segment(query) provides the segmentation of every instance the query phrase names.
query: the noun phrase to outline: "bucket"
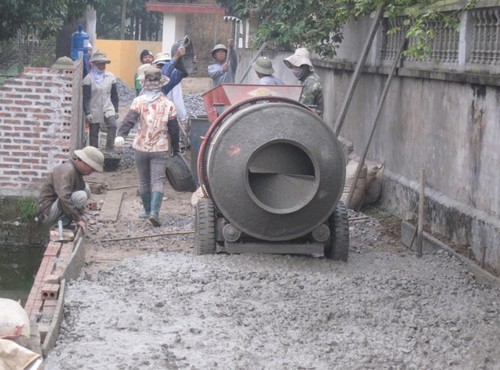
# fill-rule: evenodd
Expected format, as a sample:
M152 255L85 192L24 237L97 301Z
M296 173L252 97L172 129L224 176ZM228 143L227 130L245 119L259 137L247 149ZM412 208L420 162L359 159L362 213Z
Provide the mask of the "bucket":
M104 165L103 168L105 172L112 172L117 170L121 159L120 157L105 157L104 161Z

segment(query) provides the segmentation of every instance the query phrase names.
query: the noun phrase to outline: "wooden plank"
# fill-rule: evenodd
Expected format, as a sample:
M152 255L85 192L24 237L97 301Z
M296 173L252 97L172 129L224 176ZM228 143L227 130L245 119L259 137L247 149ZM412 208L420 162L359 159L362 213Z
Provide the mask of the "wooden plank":
M81 270L85 262L85 244L83 236L80 232L76 237L73 252L67 261L64 270L63 274L63 278L68 282L75 279L79 276Z
M30 320L30 338L29 343L27 348L32 351L38 354L42 355L42 352L40 344L41 343L40 339L40 335L37 323L33 320Z
M46 335L43 340L42 350L44 357L47 356L48 352L53 348L58 337L63 317L63 310L65 294L66 282L65 280L62 280L59 295L58 303L55 309L51 324L47 329Z
M124 192L123 190L118 190L114 191L108 191L106 194L99 218L100 221L105 222L116 222L119 213Z

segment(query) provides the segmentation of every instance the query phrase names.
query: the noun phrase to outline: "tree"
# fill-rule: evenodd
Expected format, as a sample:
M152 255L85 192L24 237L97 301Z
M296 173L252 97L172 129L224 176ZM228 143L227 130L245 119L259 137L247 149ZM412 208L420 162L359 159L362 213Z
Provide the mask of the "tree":
M146 12L145 0L106 0L96 7L98 18L96 31L100 38L115 39L155 40L158 40L162 24L162 14L155 12Z
M37 34L39 38L46 38L54 36L58 33L62 26L70 20L77 18L85 14L87 6L94 6L102 0L2 0L0 3L0 40L9 40L15 38L20 33L26 35L32 33Z
M461 11L473 7L478 0L467 0L463 8L453 13L441 13L435 0L306 0L217 0L218 3L228 9L233 14L245 20L255 16L258 20L256 47L260 46L265 41L273 43L279 48L291 50L298 46L304 46L309 48L324 57L332 57L343 38L342 27L346 24L355 20L359 17L368 15L382 5L385 9L385 13L393 18L405 15L407 19L405 23L407 34L416 40L409 52L421 57L426 51L428 43L434 36L434 30L428 26L430 21L443 20L447 27L456 27ZM388 32L396 31L393 29Z

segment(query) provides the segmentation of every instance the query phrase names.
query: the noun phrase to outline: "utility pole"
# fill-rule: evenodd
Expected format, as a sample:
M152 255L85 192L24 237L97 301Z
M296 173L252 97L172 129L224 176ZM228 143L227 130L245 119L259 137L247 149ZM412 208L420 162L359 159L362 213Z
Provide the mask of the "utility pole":
M125 26L126 16L127 0L122 0L121 14L120 33L120 40L124 40L125 38Z

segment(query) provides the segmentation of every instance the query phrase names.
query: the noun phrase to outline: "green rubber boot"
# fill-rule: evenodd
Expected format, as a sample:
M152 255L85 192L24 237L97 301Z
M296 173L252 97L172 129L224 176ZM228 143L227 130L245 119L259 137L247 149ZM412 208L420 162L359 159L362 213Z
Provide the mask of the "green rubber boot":
M144 211L139 214L139 218L144 219L150 218L149 217L151 212L151 192L145 192L147 193L142 193L140 194L144 210Z
M161 223L159 217L159 213L161 206L163 197L163 193L161 192L156 191L151 193L151 207L150 211L149 220L153 226L157 227L161 226Z

